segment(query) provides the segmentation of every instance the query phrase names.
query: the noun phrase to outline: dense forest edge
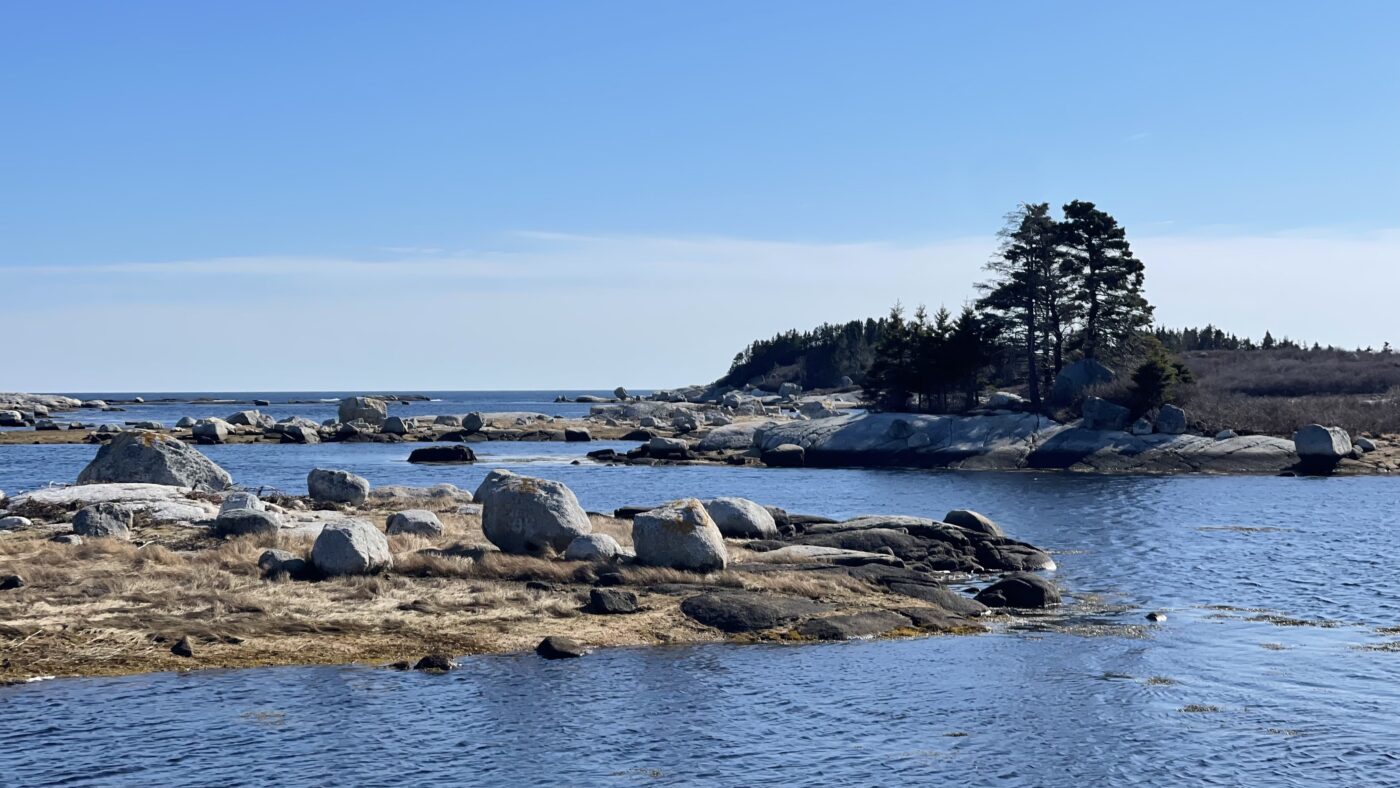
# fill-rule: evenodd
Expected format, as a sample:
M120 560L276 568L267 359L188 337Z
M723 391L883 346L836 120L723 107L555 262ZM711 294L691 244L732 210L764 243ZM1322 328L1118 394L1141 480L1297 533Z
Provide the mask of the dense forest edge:
M979 297L953 313L943 306L931 313L922 305L910 311L897 302L886 316L785 332L755 341L738 354L718 385L776 390L786 382L811 390L860 388L872 410L958 414L981 407L992 392L1007 391L1025 397L1028 408L1065 420L1075 418L1084 399L1095 396L1130 409L1134 417L1148 415L1168 402L1188 408L1193 429L1209 434L1228 429L1241 433L1286 435L1311 422L1342 426L1354 434L1400 433L1400 356L1389 346L1347 349L1266 333L1258 339L1230 333L1217 326L1172 328L1154 324L1152 307L1143 294L1147 266L1134 255L1123 226L1091 202L1072 201L1056 217L1046 203L1024 204L1007 216L996 255L984 266L989 277L976 285ZM1082 378L1083 385L1066 386L1064 377Z

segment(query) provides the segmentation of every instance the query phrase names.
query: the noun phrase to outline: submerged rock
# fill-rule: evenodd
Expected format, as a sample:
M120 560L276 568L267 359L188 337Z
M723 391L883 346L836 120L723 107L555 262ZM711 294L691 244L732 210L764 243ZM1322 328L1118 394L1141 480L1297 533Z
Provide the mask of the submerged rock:
M233 484L229 474L197 450L175 439L149 432L129 432L115 435L110 442L100 447L93 461L81 471L77 480L78 484L117 483L146 483L186 487L215 492L225 490Z
M447 655L439 654L430 654L421 658L414 664L412 669L416 671L431 672L439 673L453 671L457 666L454 660Z

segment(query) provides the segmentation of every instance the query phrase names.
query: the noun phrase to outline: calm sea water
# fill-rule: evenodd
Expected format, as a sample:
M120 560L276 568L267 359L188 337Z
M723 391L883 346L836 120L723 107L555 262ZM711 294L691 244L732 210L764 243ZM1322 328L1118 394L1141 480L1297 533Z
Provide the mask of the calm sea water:
M1012 534L1051 549L1059 565L1056 579L1074 595L1068 630L1017 626L991 635L796 647L717 646L600 652L582 660L551 664L529 655L472 658L446 677L391 673L363 667L267 669L52 681L0 690L0 785L516 785L544 782L580 785L1002 784L1017 785L1400 785L1400 651L1382 649L1400 640L1400 598L1400 485L1387 478L1129 477L873 470L791 470L720 467L644 468L570 464L587 450L611 444L476 444L483 461L474 467L411 467L407 445L223 446L206 449L244 485L300 490L311 466L348 467L379 483L475 485L494 466L565 481L595 511L689 495L737 494L797 511L845 516L872 511L937 516L954 507L974 507L998 519ZM71 480L95 449L89 446L0 446L0 487L13 491L40 479ZM1148 610L1166 610L1165 624L1146 625Z

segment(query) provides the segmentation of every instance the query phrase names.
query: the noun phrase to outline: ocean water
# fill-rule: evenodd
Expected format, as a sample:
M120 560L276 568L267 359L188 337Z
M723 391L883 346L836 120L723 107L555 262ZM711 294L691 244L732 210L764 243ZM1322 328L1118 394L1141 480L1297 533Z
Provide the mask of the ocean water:
M574 460L601 444L488 443L475 467L412 467L405 460L411 445L347 444L204 447L245 486L299 490L312 466L345 467L380 483L475 485L494 466L565 481L593 511L688 496L740 495L795 511L840 516L879 512L940 516L950 508L978 508L1013 534L1050 550L1059 564L1054 578L1070 593L1067 622L1050 630L1029 619L987 635L803 646L720 646L604 650L581 660L551 663L527 654L467 658L459 671L443 676L393 673L360 666L239 670L53 681L0 689L0 785L518 785L545 782L578 785L1336 785L1400 785L1400 535L1400 486L1388 478L1153 477L879 470L612 467ZM0 489L22 489L35 479L70 480L95 449L89 446L0 446ZM1143 615L1165 610L1166 622L1149 625Z

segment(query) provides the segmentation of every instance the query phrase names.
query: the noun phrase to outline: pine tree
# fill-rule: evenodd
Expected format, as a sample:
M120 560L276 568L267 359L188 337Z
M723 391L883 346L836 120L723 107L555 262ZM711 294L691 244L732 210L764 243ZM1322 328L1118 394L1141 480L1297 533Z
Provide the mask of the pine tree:
M1045 322L1050 319L1050 304L1061 297L1064 290L1056 245L1058 237L1057 224L1049 214L1048 203L1024 204L1008 216L1006 225L1000 233L1001 243L997 254L985 267L993 276L993 280L977 285L984 294L978 303L982 308L1002 317L1008 327L1014 327L1023 344L1030 401L1035 408L1041 407L1041 349L1038 343L1046 329Z
M1064 258L1063 264L1074 288L1074 300L1082 314L1082 330L1079 337L1079 349L1086 358L1096 358L1102 353L1119 349L1151 325L1153 309L1143 295L1144 265L1133 254L1124 230L1113 217L1090 202L1076 200L1063 206L1065 220L1059 224L1059 249ZM1223 332L1208 328L1213 342L1223 341Z

